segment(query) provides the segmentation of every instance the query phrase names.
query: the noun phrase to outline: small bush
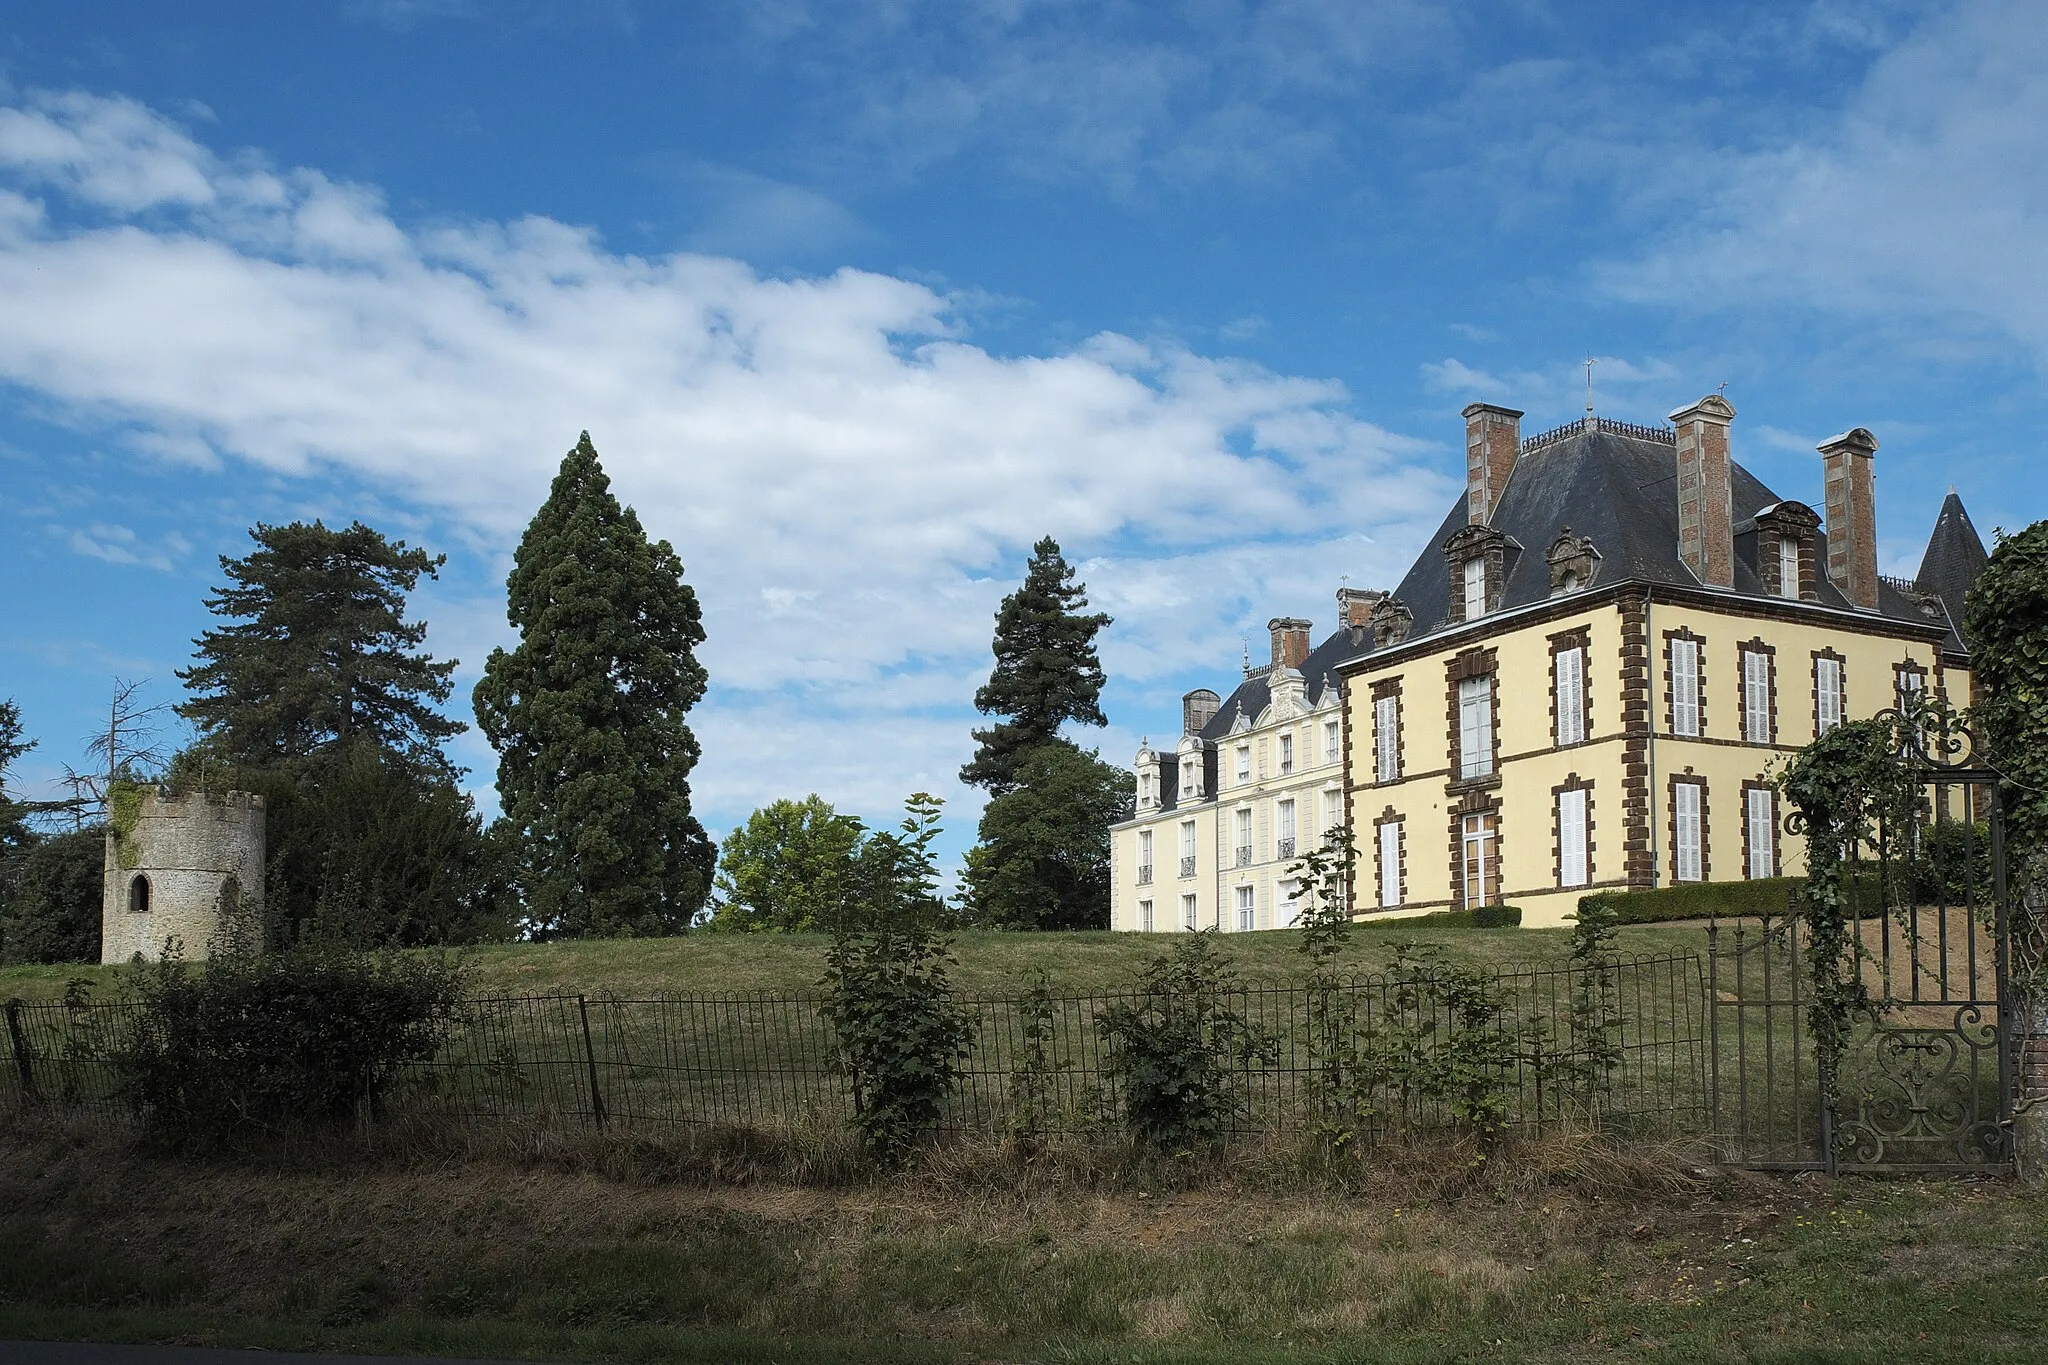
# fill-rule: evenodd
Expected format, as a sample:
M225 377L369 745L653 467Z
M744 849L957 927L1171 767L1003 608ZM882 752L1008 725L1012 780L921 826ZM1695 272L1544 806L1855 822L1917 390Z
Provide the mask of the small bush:
M1215 1146L1224 1136L1228 1122L1244 1107L1233 1078L1256 1064L1272 1062L1278 1043L1244 1015L1233 1000L1243 987L1215 951L1215 929L1182 935L1170 951L1144 967L1138 996L1103 1009L1097 1024L1109 1045L1103 1068L1116 1088L1129 1130L1147 1148L1174 1154Z
M1431 928L1466 928L1483 929L1517 927L1521 924L1523 916L1522 908L1509 905L1486 905L1464 910L1439 911L1400 922L1405 925L1424 926Z
M132 1037L115 1056L148 1133L176 1145L212 1145L268 1132L339 1125L378 1102L405 1064L431 1058L445 1040L466 992L467 965L444 956L369 954L319 944L270 955L228 954L195 969L172 953L140 974L135 987L138 1015Z

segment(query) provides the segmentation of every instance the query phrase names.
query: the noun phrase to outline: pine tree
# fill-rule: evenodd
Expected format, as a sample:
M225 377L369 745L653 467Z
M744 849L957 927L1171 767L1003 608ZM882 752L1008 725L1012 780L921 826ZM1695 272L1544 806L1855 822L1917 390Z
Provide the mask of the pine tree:
M538 937L636 936L681 933L707 900L716 850L691 812L688 778L701 752L684 716L705 690L706 674L693 655L704 639L697 596L682 580L683 566L666 541L650 543L633 509L620 507L586 432L564 460L547 498L522 538L508 584L508 616L522 637L514 651L494 650L474 694L478 722L500 756L497 788L520 868L530 930Z
M1105 679L1095 651L1094 636L1112 620L1104 614L1081 614L1087 603L1085 585L1076 583L1056 541L1048 536L1035 545L1022 587L1005 598L998 612L992 647L997 661L988 682L976 692L975 707L984 714L1009 718L989 728L973 731L979 750L959 775L964 783L984 786L997 796L1015 787L1017 761L1029 751L1058 739L1061 725L1070 720L1100 726L1107 722L1097 703Z
M981 818L978 844L967 853L963 901L968 921L988 927L1038 930L1108 929L1111 885L1110 826L1133 815L1133 774L1065 742L1056 740L1025 753L1015 766L1016 786L991 800Z
M428 767L448 768L438 743L466 728L433 708L449 696L455 661L437 661L419 651L427 626L405 620L406 598L423 574L433 578L445 560L386 537L359 522L337 531L317 521L279 526L259 524L250 532L258 548L242 559L219 559L229 583L205 601L209 610L236 623L207 631L196 641L199 664L178 674L193 695L176 710L197 727L211 758L233 765L268 769L362 738Z

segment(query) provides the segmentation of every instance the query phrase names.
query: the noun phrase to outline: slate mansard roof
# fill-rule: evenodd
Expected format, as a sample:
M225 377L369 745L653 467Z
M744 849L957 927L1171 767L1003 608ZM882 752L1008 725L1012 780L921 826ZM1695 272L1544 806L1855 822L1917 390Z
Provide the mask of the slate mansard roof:
M1699 581L1680 559L1675 447L1671 432L1594 419L1525 441L1488 527L1507 537L1502 596L1493 616L1551 598L1547 551L1567 532L1588 539L1600 557L1590 587L1595 589L1625 582L1699 589ZM1911 595L1889 580L1879 580L1877 616L1918 627L1950 625L1949 649L1959 653L1963 595L1987 559L1958 497L1952 492L1944 505ZM1444 542L1468 525L1467 501L1461 494L1392 594L1413 616L1406 646L1448 628L1452 586ZM1739 464L1732 464L1731 497L1735 536L1734 594L1776 602L1783 600L1765 592L1756 561L1755 518L1785 500ZM1341 625L1313 649L1301 666L1308 705L1319 706L1339 664L1373 653L1370 632ZM1241 682L1198 735L1209 742L1227 739L1240 713L1255 721L1271 699L1265 669ZM1815 605L1847 611L1856 609L1826 576L1827 536L1814 532Z

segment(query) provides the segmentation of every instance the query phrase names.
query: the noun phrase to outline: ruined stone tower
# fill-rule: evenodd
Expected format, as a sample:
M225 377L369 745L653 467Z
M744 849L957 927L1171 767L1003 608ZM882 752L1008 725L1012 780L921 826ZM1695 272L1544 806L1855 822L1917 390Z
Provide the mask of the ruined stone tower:
M265 815L262 797L237 791L213 798L202 792L175 794L165 787L146 787L118 793L105 847L103 905L103 964L158 959L168 939L178 939L187 958L200 959L236 925L261 922L265 858Z

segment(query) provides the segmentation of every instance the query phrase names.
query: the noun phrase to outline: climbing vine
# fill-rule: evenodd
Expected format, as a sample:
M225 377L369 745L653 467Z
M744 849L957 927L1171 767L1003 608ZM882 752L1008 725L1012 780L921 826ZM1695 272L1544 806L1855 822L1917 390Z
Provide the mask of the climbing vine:
M115 836L118 865L125 870L137 866L140 852L134 837L140 817L143 788L141 784L117 780L110 787L108 797L109 825Z

